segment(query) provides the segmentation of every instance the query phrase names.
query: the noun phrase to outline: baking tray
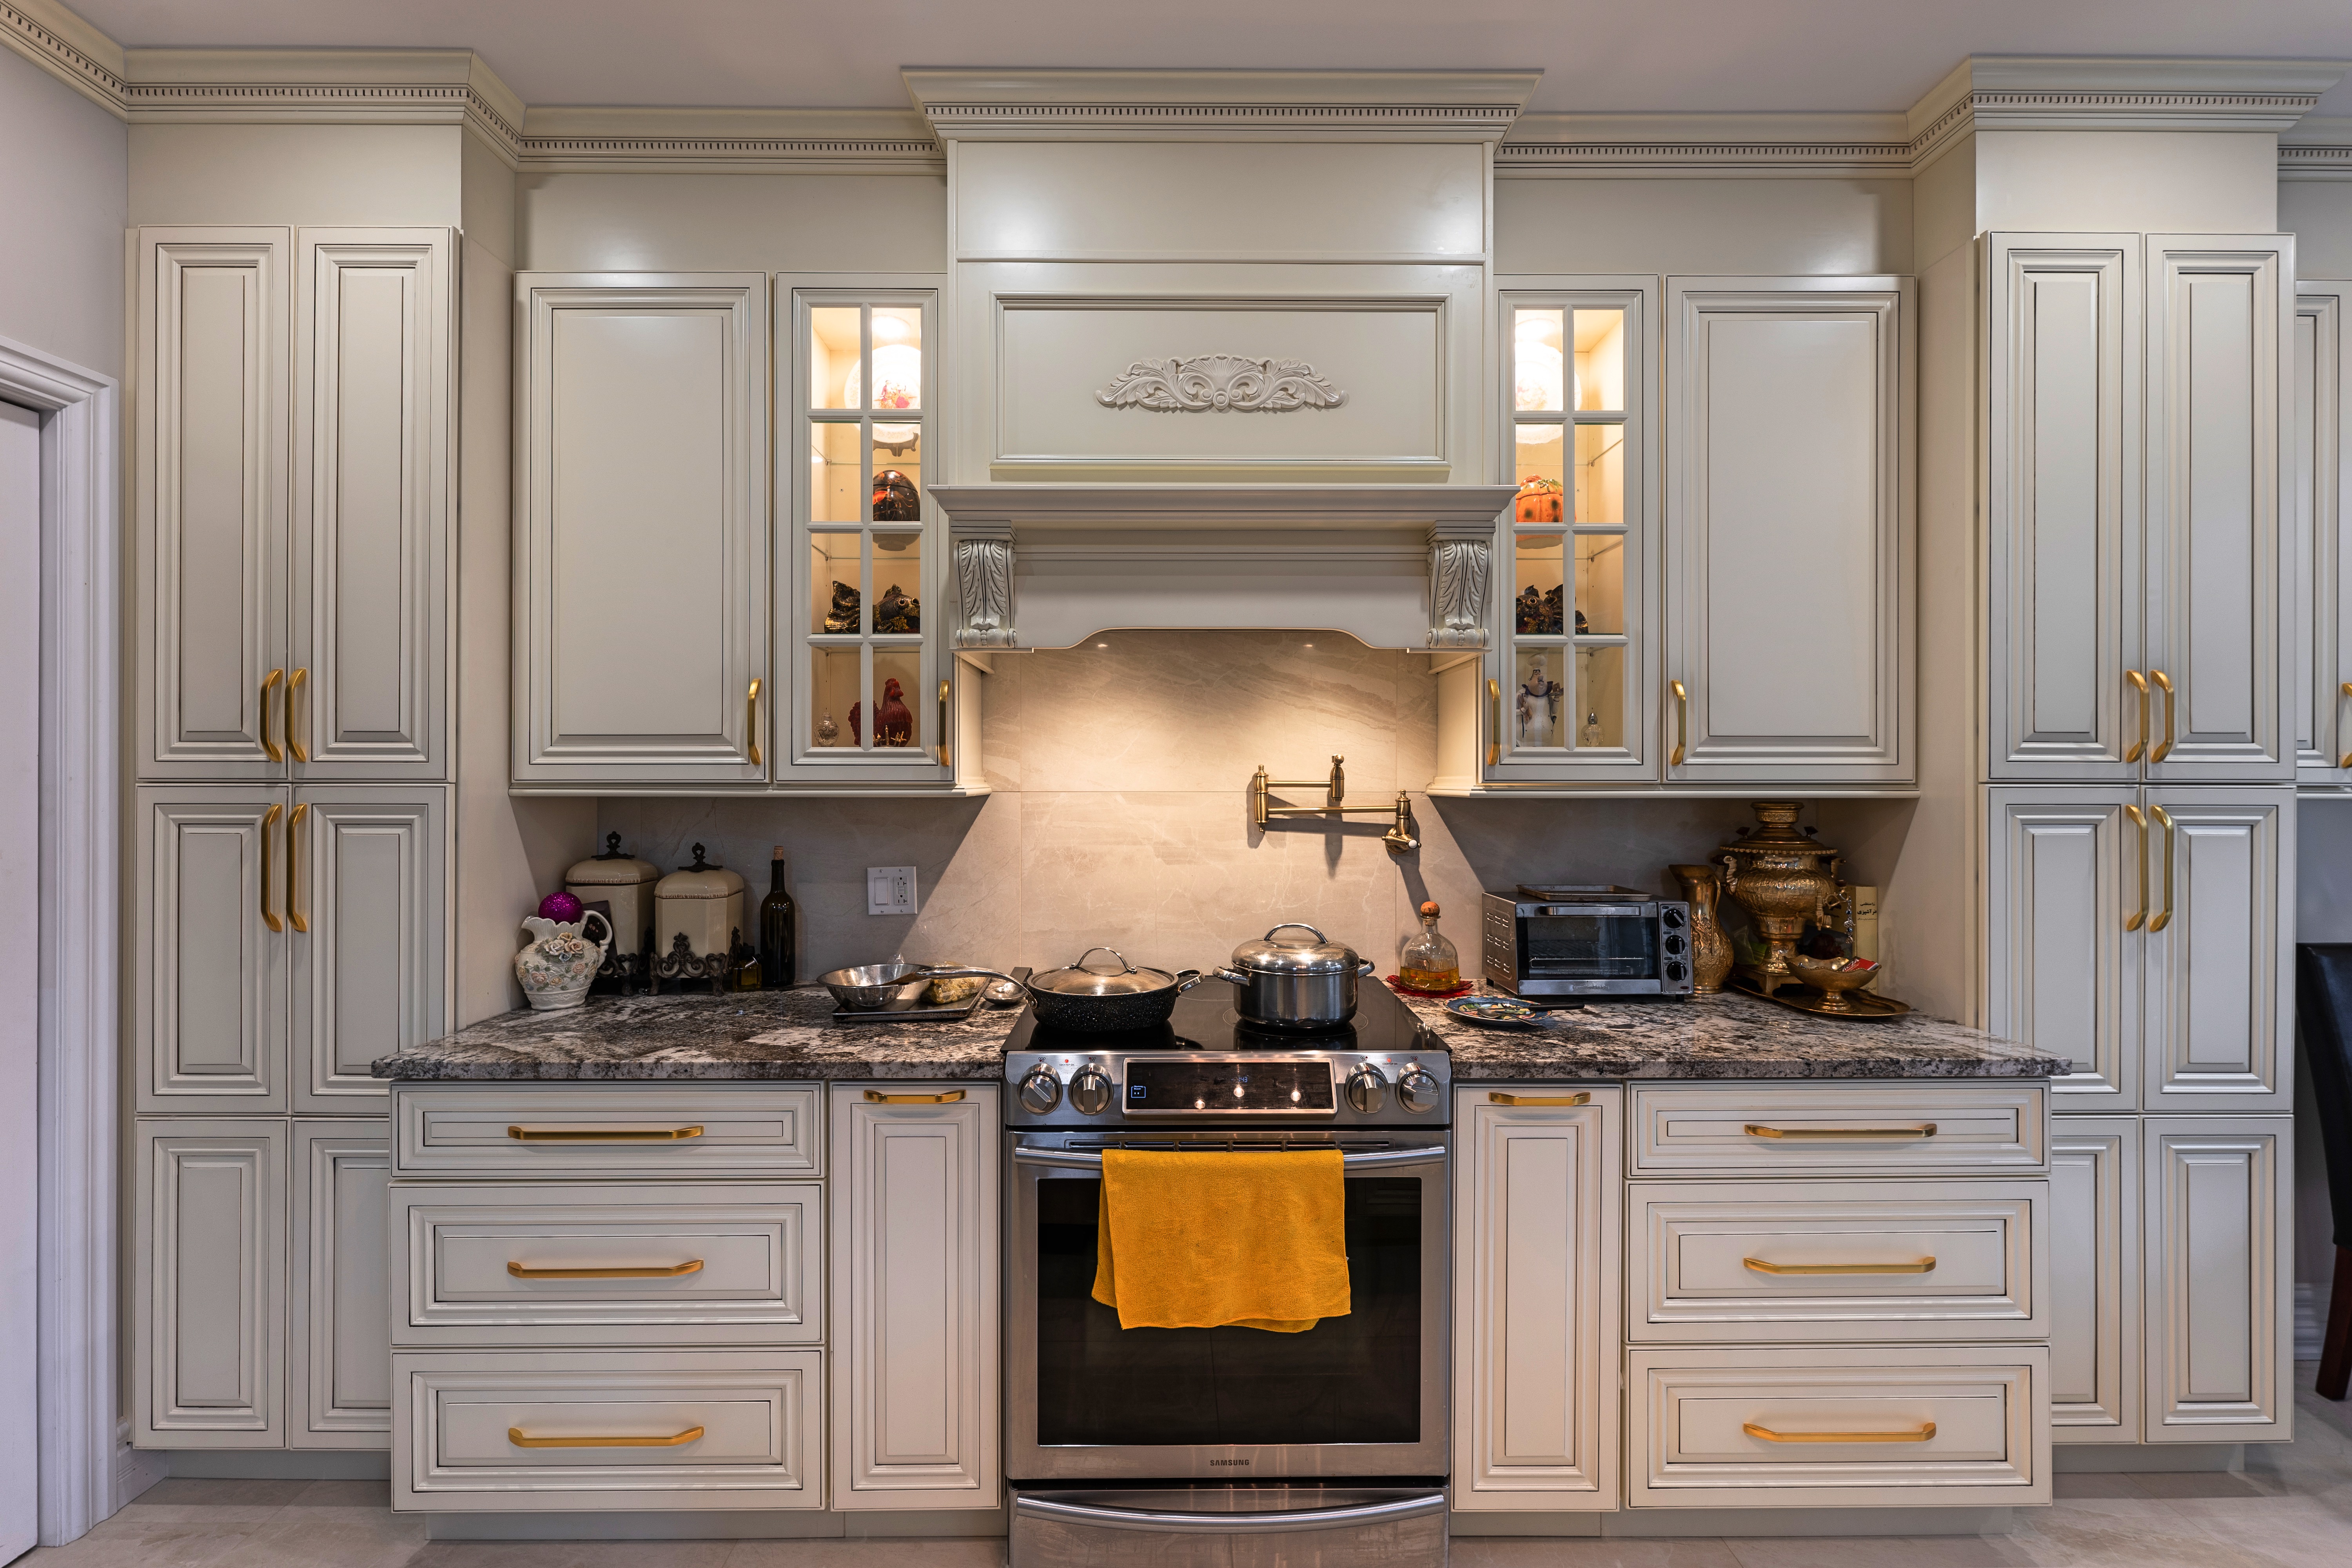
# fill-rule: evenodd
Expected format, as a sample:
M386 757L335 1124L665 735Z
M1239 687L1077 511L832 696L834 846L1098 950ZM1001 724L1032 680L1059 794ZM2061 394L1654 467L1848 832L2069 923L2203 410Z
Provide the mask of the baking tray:
M837 1007L831 1016L835 1024L940 1022L963 1021L987 1004L987 986L995 983L991 980L968 1001L947 1005L929 1005L919 999L898 999L878 1009L856 1011ZM1014 979L1025 982L1033 970L1024 965L1007 971Z
M1800 984L1786 984L1776 993L1769 995L1745 974L1736 974L1731 983L1732 990L1819 1016L1847 1021L1881 1021L1906 1016L1913 1011L1909 1005L1889 998L1880 997L1866 990L1848 991L1845 995L1856 1005L1849 1010L1830 1010L1823 1007L1826 994L1815 987Z

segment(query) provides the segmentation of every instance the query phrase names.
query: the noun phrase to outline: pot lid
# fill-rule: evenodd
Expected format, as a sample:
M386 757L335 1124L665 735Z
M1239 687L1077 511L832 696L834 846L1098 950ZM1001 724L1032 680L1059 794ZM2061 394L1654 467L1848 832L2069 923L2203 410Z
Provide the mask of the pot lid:
M1325 973L1356 970L1359 955L1346 945L1328 941L1317 928L1299 922L1286 922L1268 931L1264 937L1237 945L1232 959L1234 967L1262 973ZM1277 934L1286 931L1304 931L1314 941L1276 941Z
M742 891L746 885L743 877L721 866L706 863L704 845L693 845L694 863L661 879L655 890L656 900L706 900L729 898Z
M624 854L620 848L620 833L607 834L605 853L574 863L564 875L564 882L572 887L635 885L654 881L661 876L657 867L645 860Z
M1033 975L1028 984L1034 989L1067 995L1117 995L1159 991L1177 984L1176 977L1167 972L1134 966L1118 951L1104 946L1089 949L1070 965ZM1109 953L1122 966L1115 970L1088 965L1087 961L1097 953Z

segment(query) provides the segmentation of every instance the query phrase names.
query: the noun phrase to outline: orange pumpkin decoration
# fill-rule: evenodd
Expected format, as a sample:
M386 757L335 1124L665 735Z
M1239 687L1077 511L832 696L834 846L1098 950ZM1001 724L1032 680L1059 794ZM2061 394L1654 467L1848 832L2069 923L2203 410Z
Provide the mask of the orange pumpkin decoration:
M1515 521L1559 523L1563 520L1563 495L1561 482L1537 476L1528 476L1522 483L1515 500Z

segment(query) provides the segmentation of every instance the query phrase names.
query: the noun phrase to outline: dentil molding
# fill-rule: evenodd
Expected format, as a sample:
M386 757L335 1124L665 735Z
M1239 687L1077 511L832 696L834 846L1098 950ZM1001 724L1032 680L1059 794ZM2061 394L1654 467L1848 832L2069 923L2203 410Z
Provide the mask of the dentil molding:
M1255 138L1273 130L1297 136L1392 136L1418 141L1494 141L1511 126L1541 78L1541 71L1198 69L1008 69L910 67L900 73L910 97L942 141L1070 137L1096 140L1137 134L1153 139Z

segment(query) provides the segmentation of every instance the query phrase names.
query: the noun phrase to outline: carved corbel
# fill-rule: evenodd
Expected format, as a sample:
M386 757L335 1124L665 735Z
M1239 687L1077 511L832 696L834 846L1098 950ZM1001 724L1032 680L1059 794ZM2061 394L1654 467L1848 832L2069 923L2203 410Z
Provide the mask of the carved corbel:
M954 647L968 648L1009 648L1017 646L1013 595L1013 538L1010 526L982 524L954 531L951 542L952 562L959 591L960 618L953 634Z
M1490 636L1486 622L1494 547L1491 526L1481 531L1440 527L1429 535L1429 647L1451 649L1483 649L1489 645Z

